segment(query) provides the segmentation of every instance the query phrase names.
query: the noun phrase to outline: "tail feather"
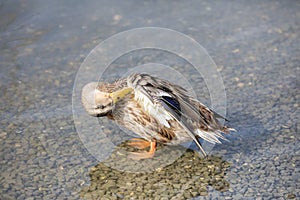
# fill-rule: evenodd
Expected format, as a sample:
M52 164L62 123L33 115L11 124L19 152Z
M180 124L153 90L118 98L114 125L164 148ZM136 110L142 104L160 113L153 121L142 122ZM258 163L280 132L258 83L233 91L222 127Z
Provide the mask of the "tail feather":
M210 132L202 131L199 129L198 129L195 131L196 135L205 140L213 144L217 143L221 143L221 141L217 138L221 138L224 139L224 138L220 133L214 132Z

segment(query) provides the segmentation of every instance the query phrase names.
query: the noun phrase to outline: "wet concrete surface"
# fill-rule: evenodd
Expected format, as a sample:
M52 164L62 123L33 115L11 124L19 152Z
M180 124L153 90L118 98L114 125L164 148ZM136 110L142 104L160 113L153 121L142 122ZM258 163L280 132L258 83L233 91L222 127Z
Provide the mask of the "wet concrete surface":
M299 109L300 89L300 24L300 5L299 1L192 1L89 1L84 3L80 1L65 2L55 1L13 1L0 1L0 92L1 96L0 135L1 160L0 199L98 199L146 199L150 197L156 199L222 198L229 199L300 199L299 171L300 167ZM93 157L84 146L75 129L72 112L72 92L77 71L86 56L98 43L119 32L143 26L150 26L170 28L188 35L200 43L213 58L223 79L227 96L227 116L230 120L229 124L239 130L227 137L230 141L215 146L211 153L211 159L206 162L197 157L194 151L188 151L179 160L155 173L145 174L127 174L107 167ZM126 64L126 59L112 64L115 77L121 76L123 72L118 72L117 67L128 64L139 63L139 56L133 54ZM164 62L164 57L159 58L151 51L140 59L146 62L154 60ZM208 93L204 87L196 87L195 90L204 100ZM192 159L209 172L202 170L190 163ZM185 66L183 61L170 58L178 66ZM182 73L193 73L182 68ZM191 182L195 177L200 177L197 181ZM117 131L109 128L108 132ZM159 186L166 190L158 190Z

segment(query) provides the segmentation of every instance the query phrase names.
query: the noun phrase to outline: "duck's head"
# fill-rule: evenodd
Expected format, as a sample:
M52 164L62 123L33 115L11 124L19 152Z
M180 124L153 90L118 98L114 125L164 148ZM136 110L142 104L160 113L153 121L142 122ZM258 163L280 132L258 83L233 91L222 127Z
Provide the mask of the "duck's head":
M94 82L90 83L89 83L83 87L82 92L82 102L85 109L89 115L97 117L107 116L107 115L112 113L113 110L116 103L121 99L128 94L132 92L132 88L126 88L111 93L103 92L99 90L98 83Z
M90 83L89 83L83 87L82 92L82 103L85 109L89 115L97 117L100 117L108 115L113 109L113 100L109 94L110 93L101 92L98 88L98 83L94 82Z

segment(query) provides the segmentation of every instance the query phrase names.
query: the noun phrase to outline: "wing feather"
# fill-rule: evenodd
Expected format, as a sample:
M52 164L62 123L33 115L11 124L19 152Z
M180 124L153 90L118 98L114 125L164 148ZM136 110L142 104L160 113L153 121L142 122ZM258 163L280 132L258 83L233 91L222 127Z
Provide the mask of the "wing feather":
M219 133L225 131L227 127L220 124L216 118L221 116L217 114L189 95L187 91L181 87L160 79L144 74L135 74L130 77L128 82L129 86L134 88L136 100L142 102L147 112L164 126L170 128L169 120L176 120L194 141L205 156L206 154L204 150L199 142L197 138L199 137L211 143L221 143L219 138L226 139Z

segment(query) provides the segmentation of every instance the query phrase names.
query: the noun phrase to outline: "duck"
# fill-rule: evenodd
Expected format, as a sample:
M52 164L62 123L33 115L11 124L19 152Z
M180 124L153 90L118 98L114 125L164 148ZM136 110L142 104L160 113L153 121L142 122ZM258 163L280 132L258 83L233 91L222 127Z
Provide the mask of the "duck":
M122 126L137 134L141 138L132 138L127 144L143 151L137 152L131 152L129 157L136 160L152 158L155 154L156 148L158 144L169 145L178 145L185 142L194 141L202 153L204 157L208 156L200 142L200 138L213 144L221 143L221 140L227 140L223 135L236 130L220 123L219 119L222 118L226 119L206 106L189 94L187 90L180 86L163 79L143 73L134 73L124 78L118 79L112 83L96 82L90 82L83 87L81 96L83 107L88 114L94 117L107 117Z

